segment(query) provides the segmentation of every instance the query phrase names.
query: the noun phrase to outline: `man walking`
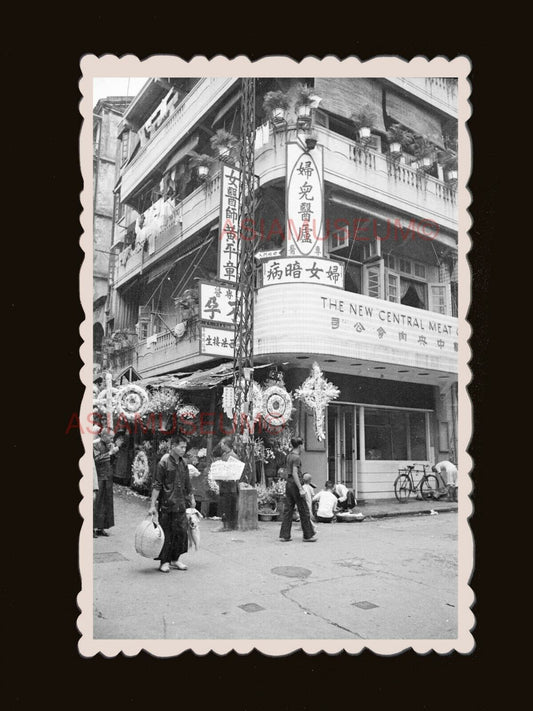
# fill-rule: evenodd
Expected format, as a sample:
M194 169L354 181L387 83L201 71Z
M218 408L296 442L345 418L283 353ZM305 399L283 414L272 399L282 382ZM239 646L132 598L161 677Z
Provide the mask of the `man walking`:
M305 498L305 491L303 487L303 479L301 469L302 467L300 455L300 451L304 440L300 437L291 438L291 444L292 450L288 455L286 464L287 474L286 490L284 504L284 508L280 533L280 541L287 542L291 540L291 533L293 514L295 507L297 507L303 533L303 540L306 542L314 542L317 540L310 519L310 515Z
M164 545L157 559L160 563L159 572L168 573L171 568L179 570L187 570L187 566L179 561L179 557L188 550L188 538L186 508L195 506L190 479L188 467L183 458L187 447L187 442L183 436L174 433L171 438L171 445L170 452L162 457L158 465L153 485L149 514L154 515L158 514L159 523L163 530L165 537Z

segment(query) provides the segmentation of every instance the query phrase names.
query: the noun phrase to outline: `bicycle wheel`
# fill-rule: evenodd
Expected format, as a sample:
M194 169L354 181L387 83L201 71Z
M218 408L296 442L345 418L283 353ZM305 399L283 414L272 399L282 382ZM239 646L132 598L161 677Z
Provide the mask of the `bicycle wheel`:
M406 474L402 474L397 477L394 483L394 487L395 495L398 501L402 503L407 501L410 495L411 491L411 484L409 476Z
M439 489L439 482L436 476L432 474L428 474L423 479L420 486L420 490L421 496L423 500L438 499L440 494Z

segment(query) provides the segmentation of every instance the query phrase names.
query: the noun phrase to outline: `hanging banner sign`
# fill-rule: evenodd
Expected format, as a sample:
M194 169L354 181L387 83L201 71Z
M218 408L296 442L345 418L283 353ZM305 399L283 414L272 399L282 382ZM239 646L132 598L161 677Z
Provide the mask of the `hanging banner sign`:
M319 257L323 256L324 230L324 206L323 156L321 146L310 152L304 152L299 144L293 143L287 143L286 213L287 217L286 234L286 256L315 256Z
M275 284L298 283L308 283L324 285L344 289L344 263L322 258L290 258L286 257L269 261L263 264L263 286Z
M224 356L229 358L233 358L234 352L234 343L235 337L234 330L207 326L202 324L200 328L200 353L204 355Z
M241 171L222 163L220 221L218 257L218 278L224 281L236 283L239 251L239 188L241 176Z
M200 319L204 321L211 321L233 325L236 306L236 289L231 287L200 282Z

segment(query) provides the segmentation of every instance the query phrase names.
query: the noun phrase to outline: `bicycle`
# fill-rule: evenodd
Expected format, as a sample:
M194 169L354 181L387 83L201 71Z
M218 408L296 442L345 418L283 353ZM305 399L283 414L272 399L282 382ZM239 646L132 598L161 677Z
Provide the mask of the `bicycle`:
M416 469L417 464L407 465L404 469L399 469L399 473L394 483L395 496L400 503L406 502L411 494L418 492L423 500L433 499L438 500L444 493L438 478L435 474L429 473L425 470L431 468L427 465L419 465L420 469ZM415 485L413 471L422 472L422 476Z

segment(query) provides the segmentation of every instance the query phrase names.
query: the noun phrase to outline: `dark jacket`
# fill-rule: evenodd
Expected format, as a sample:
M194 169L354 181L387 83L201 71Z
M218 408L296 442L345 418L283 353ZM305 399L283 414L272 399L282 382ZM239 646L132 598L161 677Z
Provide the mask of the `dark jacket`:
M157 467L153 485L153 489L160 491L158 502L160 511L170 512L184 512L187 507L192 505L193 500L192 491L188 467L184 460L180 456L177 461L170 453L163 455Z

